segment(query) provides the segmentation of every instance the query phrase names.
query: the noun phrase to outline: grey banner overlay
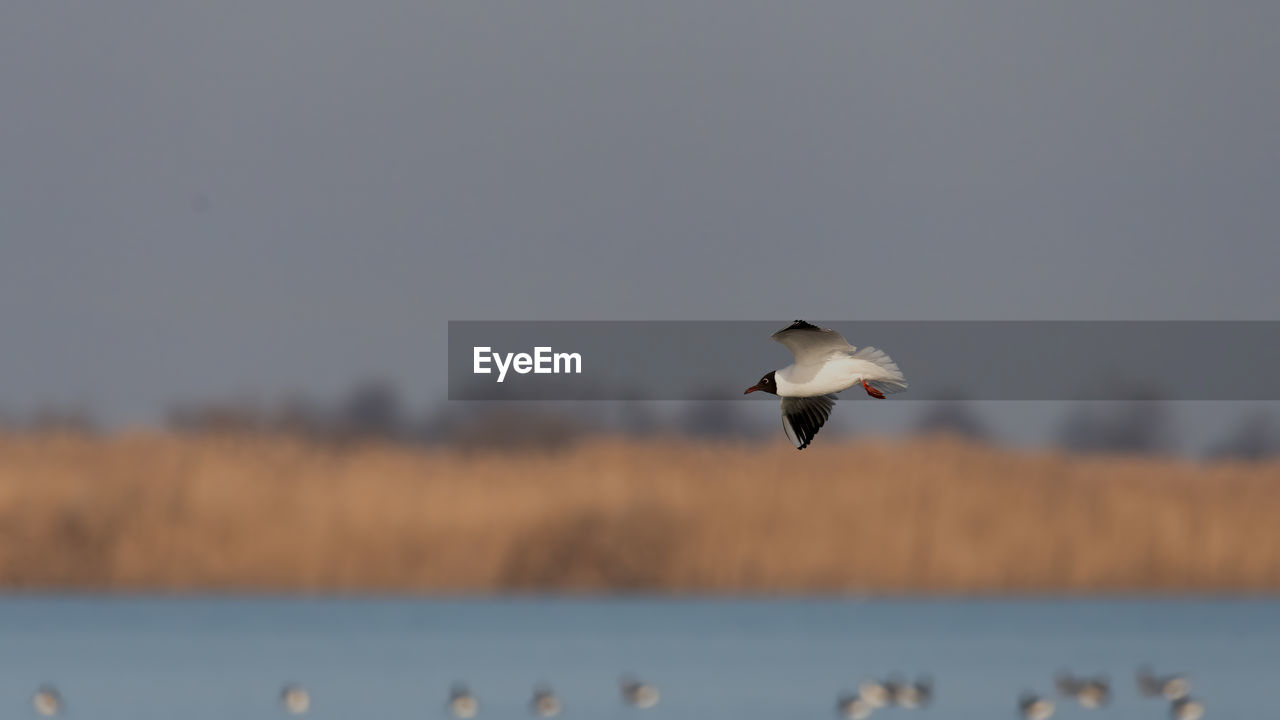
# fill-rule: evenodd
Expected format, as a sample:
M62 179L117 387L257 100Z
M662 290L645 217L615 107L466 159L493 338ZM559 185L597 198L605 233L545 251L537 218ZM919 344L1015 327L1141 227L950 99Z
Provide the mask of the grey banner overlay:
M911 387L896 400L938 400L942 399L1083 401L1152 398L1168 400L1280 400L1280 321L829 321L806 317L817 325L838 330L856 347L873 345L886 351L900 365ZM790 352L769 337L791 321L454 321L449 323L449 400L646 400L737 399L766 372L792 363ZM581 355L581 374L519 374L512 368L500 384L493 361L491 374L474 374L474 347L489 347L493 353L532 353L539 346ZM843 397L866 396L849 390Z

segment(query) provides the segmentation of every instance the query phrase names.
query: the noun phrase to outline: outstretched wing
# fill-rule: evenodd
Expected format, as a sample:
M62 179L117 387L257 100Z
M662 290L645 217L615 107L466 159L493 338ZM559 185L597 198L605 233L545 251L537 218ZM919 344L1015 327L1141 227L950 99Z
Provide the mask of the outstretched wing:
M823 395L806 397L784 397L781 401L782 424L785 434L798 450L808 446L814 437L829 417L834 405L835 395Z
M831 329L822 328L801 320L796 320L789 326L773 334L770 338L784 345L792 352L797 365L823 362L832 352L842 352L853 353L855 350L841 334Z

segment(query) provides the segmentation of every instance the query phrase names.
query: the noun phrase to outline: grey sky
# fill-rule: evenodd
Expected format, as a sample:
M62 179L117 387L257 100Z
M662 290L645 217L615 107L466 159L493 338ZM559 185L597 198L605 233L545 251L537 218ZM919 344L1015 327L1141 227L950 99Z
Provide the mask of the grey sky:
M20 409L44 402L85 402L111 422L153 421L173 399L293 390L326 397L369 375L389 376L418 404L441 398L448 319L1275 319L1280 302L1280 3L1169 1L788 3L729 0L641 2L185 2L14 0L0 5L0 326L4 339L0 408Z

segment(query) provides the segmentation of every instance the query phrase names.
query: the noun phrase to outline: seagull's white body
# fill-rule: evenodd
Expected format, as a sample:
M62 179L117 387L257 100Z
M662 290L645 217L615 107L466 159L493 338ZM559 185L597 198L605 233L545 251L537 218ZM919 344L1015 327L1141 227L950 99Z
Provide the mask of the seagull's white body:
M871 397L883 399L887 393L895 393L907 389L908 383L895 362L885 352L873 347L855 348L838 332L798 320L770 337L790 349L796 362L768 374L757 385L747 389L748 393L761 390L780 396L784 431L797 449L804 449L828 418L834 403L834 394L860 384Z
M866 381L872 387L885 393L898 392L907 389L907 382L897 365L884 352L873 347L856 348L835 330L798 328L793 326L773 334L772 339L788 347L796 358L794 363L775 372L780 397L811 397L837 393Z

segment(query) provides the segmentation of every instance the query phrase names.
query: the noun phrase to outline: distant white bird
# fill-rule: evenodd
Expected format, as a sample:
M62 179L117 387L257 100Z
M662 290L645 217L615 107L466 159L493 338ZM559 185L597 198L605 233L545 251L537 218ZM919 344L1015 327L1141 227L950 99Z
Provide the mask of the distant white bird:
M1175 674L1164 676L1156 676L1149 666L1143 666L1138 669L1136 676L1139 692L1146 697L1162 697L1167 700L1173 701L1187 696L1190 691L1190 683L1185 675Z
M533 714L542 718L550 718L558 716L563 710L562 704L559 699L549 686L540 685L535 688L530 704L530 709Z
M842 696L838 699L836 708L839 715L848 720L865 720L870 717L876 707L859 694Z
M918 679L914 682L894 682L893 687L893 704L906 709L917 709L925 707L932 701L932 679L926 676Z
M1054 713L1055 707L1052 701L1031 693L1026 693L1021 696L1018 703L1021 716L1026 720L1048 720Z
M1203 703L1189 697L1185 696L1172 701L1170 709L1170 715L1173 720L1201 720L1205 713L1205 707Z
M458 683L451 688L448 709L453 716L462 720L468 720L478 715L479 704L477 699L464 684Z
M907 390L908 384L901 370L887 354L873 347L854 348L836 331L818 327L802 320L797 320L789 326L773 334L770 338L790 348L795 360L793 364L778 370L771 371L743 393L763 391L780 396L784 432L798 450L807 447L828 418L834 405L834 394L859 384L872 397L884 399L886 394Z
M884 682L877 680L866 680L859 684L859 696L874 708L880 708L886 706L893 700L890 688Z
M1099 709L1108 704L1110 697L1110 687L1109 680L1104 676L1098 676L1093 678L1086 678L1078 680L1074 695L1078 703L1084 708L1093 710Z
M53 717L58 715L62 712L63 702L60 694L57 689L49 685L43 685L32 695L32 705L37 713L45 717Z
M311 705L311 699L308 691L300 685L290 683L283 687L280 694L280 701L283 708L290 714L299 715L307 713Z
M1094 677L1078 677L1066 672L1061 672L1055 678L1055 684L1058 690L1062 695L1073 698L1085 709L1098 709L1106 705L1110 698L1110 684L1106 676L1101 675Z
M640 709L646 709L654 706L660 701L660 694L656 686L642 682L633 676L627 675L620 680L620 688L623 701L627 704Z

